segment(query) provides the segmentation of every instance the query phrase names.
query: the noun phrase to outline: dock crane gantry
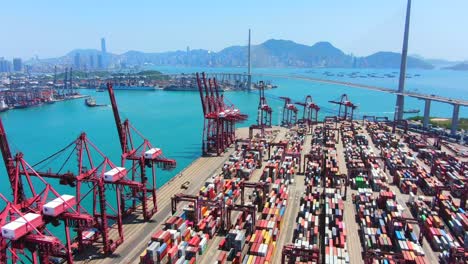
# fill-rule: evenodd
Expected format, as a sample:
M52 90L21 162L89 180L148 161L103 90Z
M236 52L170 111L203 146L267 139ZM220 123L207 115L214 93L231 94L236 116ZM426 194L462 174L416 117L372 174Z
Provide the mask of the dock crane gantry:
M51 257L57 257L69 264L73 263L71 246L70 229L83 227L92 229L94 220L90 214L78 207L74 208L76 204L76 196L70 200L66 200L48 183L25 161L23 153L19 152L13 157L8 142L6 132L4 128L2 120L0 118L0 148L7 172L12 192L13 201L11 202L2 194L0 194L0 199L6 203L6 207L0 212L0 226L4 227L8 223L13 221L21 217L29 227L29 231L17 237L6 238L2 228L2 235L0 235L0 263L6 263L10 257L12 263L16 263L20 259L19 254L25 254L24 248L31 252L31 256L25 256L34 263L51 263ZM47 224L58 225L61 220L64 224L66 241L64 243L50 232L47 228ZM63 204L65 210L52 214L46 214L44 210L47 203L50 199ZM33 177L39 179L39 181L32 179ZM42 191L36 191L41 187ZM22 179L26 179L26 184Z
M271 123L271 119L273 110L272 109L268 104L265 96L264 89L264 82L260 81L258 85L259 95L259 102L257 112L257 124L249 126L249 138L253 138L253 132L255 129L259 129L261 133L262 138L263 137L265 132L265 128L271 128L272 124Z
M296 246L292 244L288 244L284 246L283 247L282 251L281 262L282 264L297 263L297 258L298 258L302 261L306 261L306 263L319 263L320 257L320 252L318 248L319 247L314 246L313 248L308 248L296 247Z
M122 192L128 189L142 189L141 184L130 180L126 177L127 173L125 168L115 166L87 137L86 133L81 133L78 138L69 144L64 148L35 164L30 168L36 168L40 165L47 165L51 160L60 161L61 157L66 160L57 168L42 171L34 169L38 173L28 175L44 178L58 179L60 184L69 186L74 189L76 200L76 210L80 212L86 209L85 205L92 204L92 214L93 222L91 226L78 224L74 227L77 234L76 240L78 245L78 252L82 252L88 246L93 244L99 246L104 254L110 254L124 241L122 215L125 208L125 202L122 198ZM106 179L106 173L113 170L117 170L119 177L113 180ZM116 232L116 238L112 239L110 233L115 230ZM27 175L28 171L22 170L18 172L22 175ZM68 169L74 168L77 170L62 172L64 168ZM73 156L77 157L76 162L69 159ZM111 203L109 197L113 197L113 203ZM67 154L65 158L62 154ZM114 191L114 193L108 191L110 190Z
M340 101L334 100L329 101L330 103L337 104L339 105L338 116L339 120L347 120L352 121L353 119L354 111L357 107L357 105L356 105L350 101L346 93L340 96Z
M219 88L214 78L207 81L205 73L203 73L201 77L198 73L196 75L197 81L203 113L204 121L204 126L202 140L202 155L209 155L214 154L219 156L227 147L235 142L235 124L246 120L248 116L242 113L232 104L228 105L226 104L224 95L219 93Z
M223 231L226 226L224 221L225 215L225 207L224 200L214 199L216 200L207 200L195 195L192 195L180 193L171 197L171 210L174 215L177 211L177 206L179 202L188 202L192 204L194 211L194 221L193 225L196 226L198 222L202 217L201 207L206 207L213 208L217 209L217 213L221 220L220 227Z
M284 102L281 125L285 127L290 127L296 124L297 120L297 115L298 111L297 107L293 104L291 98L287 97L279 97L280 99L284 101Z
M126 161L131 162L131 180L140 182L144 187L137 191L140 191L139 199L142 205L144 220L148 222L157 211L156 178L156 173L155 166L164 170L173 170L176 166L176 161L173 159L169 159L164 156L161 149L153 147L149 141L138 131L133 127L128 119L122 122L120 116L112 85L110 82L107 86L110 99L112 106L114 118L119 138L122 154L122 167L125 167ZM146 173L146 167L151 168L151 179L149 182ZM140 146L136 140L132 135L137 135L142 142ZM130 211L135 211L137 206L134 199L133 204ZM152 203L152 209L149 209L148 202ZM139 196L135 192L132 198Z
M310 131L312 127L312 124L316 124L318 121L318 113L320 109L318 105L313 102L312 97L313 96L307 95L304 102L296 102L295 104L299 105L303 107L303 114L302 118L298 120L298 123L308 124L307 125Z

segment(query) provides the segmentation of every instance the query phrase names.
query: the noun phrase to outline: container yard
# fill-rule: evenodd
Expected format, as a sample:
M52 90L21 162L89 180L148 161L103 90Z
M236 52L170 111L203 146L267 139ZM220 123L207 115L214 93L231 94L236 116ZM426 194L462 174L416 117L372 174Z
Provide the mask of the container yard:
M240 263L244 264L273 263L467 263L468 215L466 211L468 162L452 150L463 146L445 142L435 135L408 132L403 124L382 119L366 120L352 120L356 105L344 94L339 101L329 101L340 106L337 115L318 120L317 113L321 110L308 95L302 103L287 97L279 97L284 102L281 126L271 125L272 109L266 100L263 83L259 83L259 98L257 122L245 128L235 128L248 118L244 113L226 100L215 79L196 74L196 79L202 107L204 127L201 148L203 155L160 188L156 188L157 170L175 169L176 161L163 155L163 150L152 145L128 119L122 121L112 85L107 86L118 136L122 160L114 163L83 133L66 147L33 165L27 163L27 154L10 152L6 130L0 122L0 145L13 193L12 200L0 195L6 206L0 215L1 237L0 263L11 263L25 261L47 263ZM69 193L59 193L53 187L56 183L68 186ZM37 164L58 163L49 169L39 170ZM60 158L68 149L78 160ZM65 237L56 234L56 226L64 227Z

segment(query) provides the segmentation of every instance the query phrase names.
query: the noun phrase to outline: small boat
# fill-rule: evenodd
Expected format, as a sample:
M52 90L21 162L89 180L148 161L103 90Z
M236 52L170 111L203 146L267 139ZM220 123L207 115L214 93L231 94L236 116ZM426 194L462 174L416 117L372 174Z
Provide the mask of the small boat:
M14 103L14 108L23 109L23 108L27 108L29 106L25 103L16 103L15 105Z
M91 107L99 107L108 106L105 104L97 104L94 98L93 97L89 97L85 99L85 102L86 106Z
M85 99L85 102L86 106L90 107L94 107L97 106L95 99L92 97L88 97L90 98Z
M3 112L8 110L9 108L9 107L5 102L4 98L1 98L0 101L0 112Z
M51 96L48 98L49 99L44 102L47 104L54 104L56 101L52 93Z

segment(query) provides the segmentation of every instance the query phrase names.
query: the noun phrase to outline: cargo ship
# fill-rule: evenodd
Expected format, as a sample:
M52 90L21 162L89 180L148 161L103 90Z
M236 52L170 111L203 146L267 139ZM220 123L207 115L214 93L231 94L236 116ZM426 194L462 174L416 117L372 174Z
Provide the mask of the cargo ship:
M162 89L158 86L136 86L120 85L117 85L113 86L114 91L115 90L124 90L143 91L153 91L160 90ZM106 91L106 86L104 83L96 89L96 92L102 92Z
M418 109L412 109L408 110L406 110L405 109L404 114L416 114L420 112L420 110Z

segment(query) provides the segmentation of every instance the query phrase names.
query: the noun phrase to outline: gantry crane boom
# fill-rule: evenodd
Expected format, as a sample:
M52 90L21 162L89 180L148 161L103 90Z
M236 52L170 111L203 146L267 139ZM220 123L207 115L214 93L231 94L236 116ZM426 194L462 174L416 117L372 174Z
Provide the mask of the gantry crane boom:
M0 146L3 158L13 193L13 197L14 199L13 203L16 204L22 203L25 199L25 195L19 172L17 167L15 164L14 159L11 153L5 130L3 124L2 120L0 118Z
M122 151L122 153L127 153L128 151L127 141L126 138L126 134L123 128L115 97L114 91L110 83L108 83L107 86L111 103L113 111L114 118L118 134L121 147ZM124 122L128 122L127 120Z

